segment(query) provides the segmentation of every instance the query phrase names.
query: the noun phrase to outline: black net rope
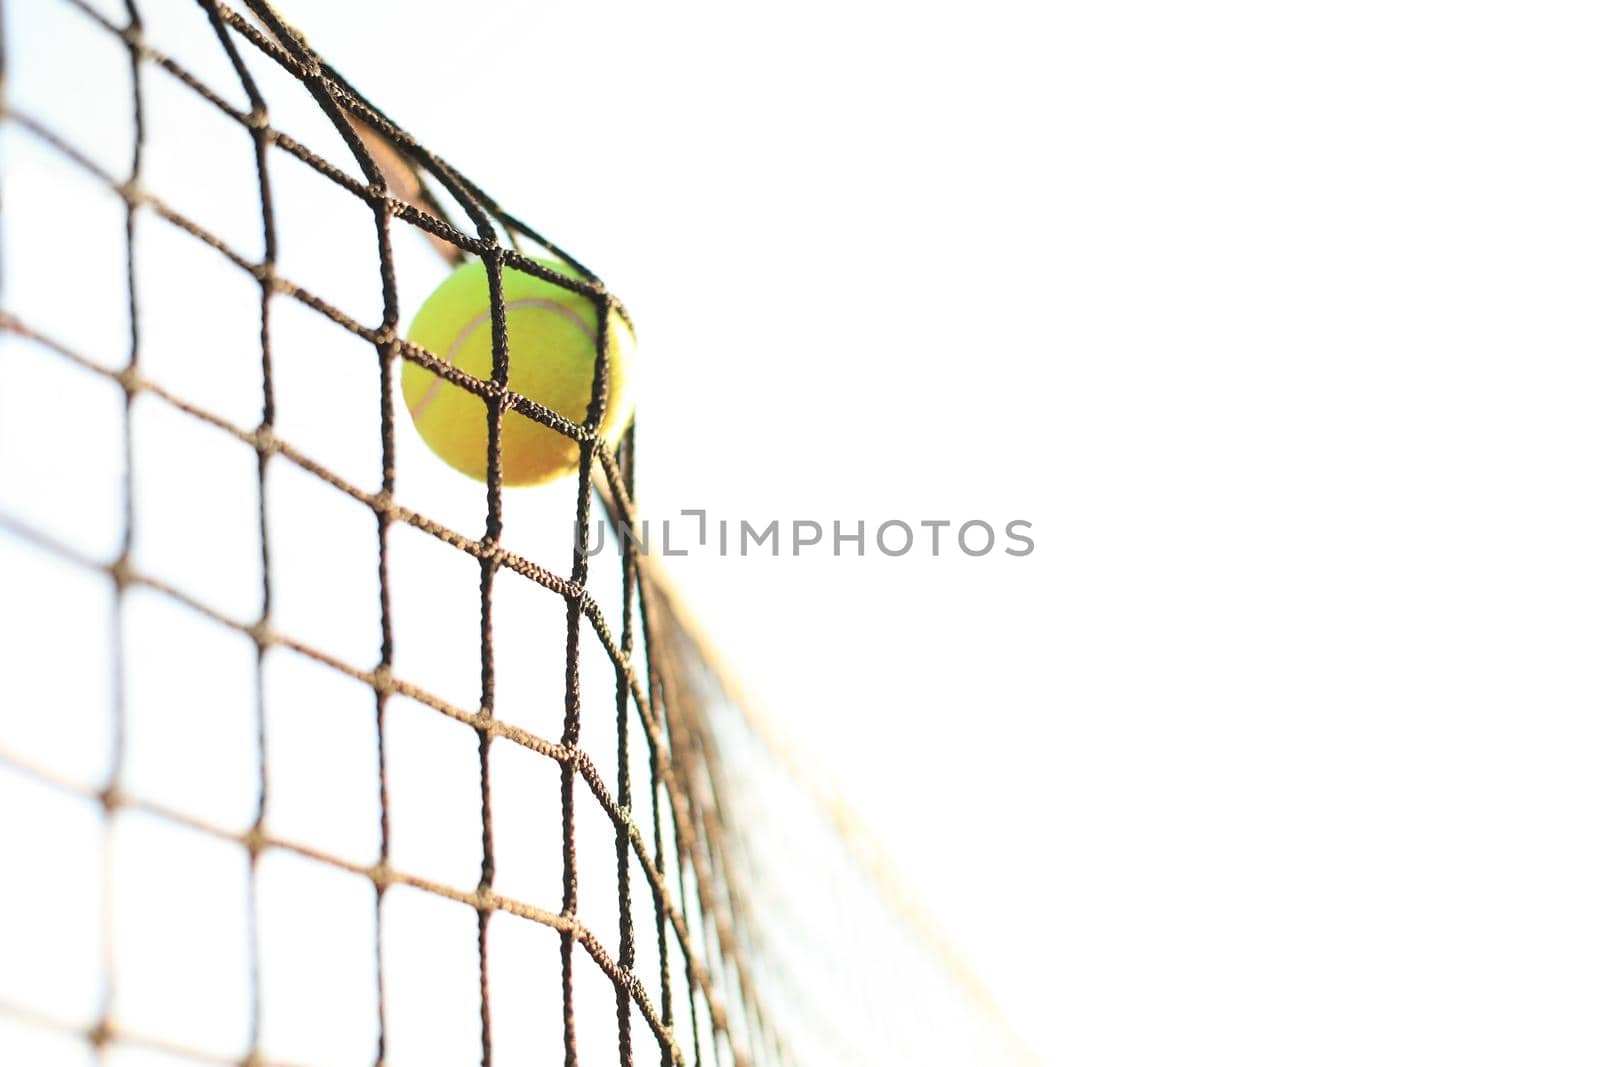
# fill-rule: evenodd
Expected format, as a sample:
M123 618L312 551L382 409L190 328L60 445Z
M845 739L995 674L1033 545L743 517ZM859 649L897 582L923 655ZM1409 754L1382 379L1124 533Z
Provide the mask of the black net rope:
M630 542L622 555L623 606L616 623L605 615L587 587L590 561L577 542L566 574L522 557L500 544L503 525L500 432L512 411L564 434L580 446L574 529L588 530L598 494L612 524L634 523L632 434L611 451L597 435L606 395L606 309L622 310L595 276L414 140L331 69L265 2L245 0L248 15L213 0L199 0L251 106L243 111L145 39L138 5L128 0L125 21L112 21L81 0L68 2L124 44L133 88L133 152L125 171L111 174L39 118L0 103L0 116L115 192L126 208L128 359L122 370L108 370L4 308L0 328L121 386L126 412L144 396L231 435L256 452L263 580L258 618L232 618L133 564L135 441L126 429L121 551L110 561L96 559L1 511L0 527L52 553L108 575L119 599L135 588L155 592L251 639L256 648L256 725L264 728L260 662L273 648L291 651L371 686L377 725L381 854L367 867L270 832L263 819L270 779L262 742L255 823L242 835L126 793L119 782L125 697L115 699L111 775L98 794L108 825L117 810L145 811L247 849L253 869L268 850L282 850L371 879L380 908L385 890L404 885L477 910L481 1063L493 1064L488 924L501 912L545 925L559 933L566 1064L579 1062L572 984L575 967L596 966L615 987L619 1061L700 1065L709 1046L718 1063L788 1062L743 957L749 941L704 758L707 744L692 696L657 652L660 630L673 620ZM171 392L142 373L134 234L153 215L204 243L260 285L261 421L244 427ZM369 509L375 520L381 648L376 664L351 663L275 630L267 516L267 467L273 459L293 464ZM278 297L299 302L373 346L381 407L382 487L376 494L362 490L276 435L271 310ZM389 782L384 750L386 704L400 694L476 731L481 785L482 866L477 888L468 892L398 869L390 863ZM254 260L140 185L145 141L144 80L157 67L246 129L253 138L264 255ZM471 557L479 565L481 698L478 707L459 707L396 675L388 571L390 530L408 525ZM399 359L419 364L484 401L490 443L482 535L463 533L395 503L394 374ZM268 157L282 151L370 207L382 288L382 321L365 324L277 272L277 231ZM579 424L507 387L508 343L501 278L506 269L525 271L582 294L596 306L598 367L587 417ZM403 339L390 234L397 221L423 231L448 257L481 257L491 281L494 373L482 381ZM489 753L494 743L518 745L559 765L563 840L561 909L551 911L497 891ZM532 581L566 603L565 718L559 739L540 737L496 717L495 655L508 639L493 632L492 596L502 580ZM620 938L613 951L580 921L574 819L575 791L590 791L614 823ZM362 174L350 174L273 126L266 101L240 51L253 48L288 73L312 96L358 162ZM618 722L617 779L608 783L581 746L584 718L614 712ZM124 1042L208 1061L200 1051L117 1030L108 978L99 1019L83 1033L98 1049ZM578 651L585 626L601 641L615 674L614 694L579 692ZM264 1064L259 1044L259 947L254 914L246 914L252 965L251 1043L240 1064ZM644 727L651 778L645 808L630 777L629 717ZM471 234L451 225L415 177L418 169L439 185L471 222ZM691 1004L674 1003L669 941L685 960ZM553 272L522 251L528 241L572 264L581 281ZM375 967L378 986L377 1061L384 1061L386 1029L381 938ZM635 973L640 936L654 937L659 974ZM653 906L654 931L634 929L632 896L646 892ZM1 754L7 766L68 790L78 788ZM126 636L119 625L113 644L114 678L125 675ZM728 999L736 997L747 1037L735 1037ZM631 875L635 858L647 876L642 886ZM712 1031L703 1042L698 1001ZM676 878L670 877L667 850L676 849ZM691 911L709 933L694 936ZM649 1032L634 1033L635 1012Z

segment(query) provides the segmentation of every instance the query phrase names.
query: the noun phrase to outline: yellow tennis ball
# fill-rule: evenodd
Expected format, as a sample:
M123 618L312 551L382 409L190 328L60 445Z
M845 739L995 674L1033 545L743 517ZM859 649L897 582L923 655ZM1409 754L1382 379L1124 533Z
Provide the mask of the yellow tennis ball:
M580 424L585 420L590 403L596 359L597 314L590 298L507 266L502 272L509 350L508 387ZM409 329L407 339L476 378L492 379L492 326L486 266L474 260L459 267L424 301ZM488 436L485 401L408 359L401 372L402 394L417 430L431 449L451 466L483 482L487 477ZM541 485L575 472L580 459L578 443L510 408L502 421L502 473L505 486ZM632 363L635 341L631 326L613 310L607 328L608 401L600 426L601 438L614 447L632 416ZM541 259L539 263L576 279L577 275L564 264Z

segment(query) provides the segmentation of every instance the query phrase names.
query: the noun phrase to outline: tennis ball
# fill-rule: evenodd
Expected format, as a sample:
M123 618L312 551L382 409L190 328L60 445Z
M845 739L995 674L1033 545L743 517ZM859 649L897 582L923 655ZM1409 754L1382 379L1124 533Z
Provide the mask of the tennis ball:
M592 300L551 282L507 267L502 272L509 350L508 386L514 391L548 407L576 423L584 422L590 403L596 359L597 314ZM421 305L407 333L407 339L472 376L488 381L492 378L493 333L486 266L474 260L456 269ZM402 393L415 426L430 449L451 466L481 481L487 480L487 406L481 398L413 362L405 361L401 376ZM545 484L577 471L580 447L575 441L509 408L502 419L502 475L505 486ZM614 447L632 416L631 367L635 341L630 324L613 309L607 327L608 402L600 424L600 437ZM539 259L541 264L570 277L579 277L565 264Z

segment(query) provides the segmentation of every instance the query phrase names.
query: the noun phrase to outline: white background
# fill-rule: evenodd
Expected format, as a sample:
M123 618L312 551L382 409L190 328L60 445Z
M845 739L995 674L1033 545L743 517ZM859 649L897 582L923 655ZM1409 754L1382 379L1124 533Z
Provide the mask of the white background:
M1032 556L674 560L680 585L764 712L832 777L1046 1061L1067 1064L1588 1064L1600 1057L1600 888L1597 684L1600 212L1595 15L1579 3L800 5L284 2L284 14L391 116L605 276L638 321L646 375L639 428L643 504L655 516L692 506L733 520L1029 519L1039 546Z

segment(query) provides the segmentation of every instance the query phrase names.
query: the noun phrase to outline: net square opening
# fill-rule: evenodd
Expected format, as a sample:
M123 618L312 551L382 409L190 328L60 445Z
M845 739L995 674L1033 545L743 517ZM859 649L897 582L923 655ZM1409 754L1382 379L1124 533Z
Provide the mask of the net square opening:
M266 826L274 836L362 865L378 861L380 824L375 692L365 683L283 647L270 651L264 661L265 739L269 780Z
M220 625L159 592L136 588L124 599L123 614L126 655L126 724L123 784L132 795L228 830L243 832L254 822L260 787L256 682L256 646L245 634Z
M477 559L423 531L402 523L391 527L389 537L389 575L394 636L394 668L397 676L464 710L475 711L481 703L481 645L480 564Z
M125 397L118 383L84 368L40 344L8 332L0 334L0 371L5 375L5 387L0 389L0 515L21 523L93 559L107 562L119 555L123 538Z
M608 1059L616 1055L619 1048L616 985L582 944L576 942L573 946L573 1010L576 1034L576 1046L582 1056Z
M574 834L578 888L578 917L599 940L613 960L618 957L620 945L619 900L616 844L617 826L580 774L575 784L574 813Z
M375 886L367 877L279 849L266 851L259 862L257 890L262 1009L261 1048L266 1059L291 1063L370 1064L376 1059L378 1024L377 956L377 910Z
M136 398L131 411L135 526L134 563L144 573L169 584L204 605L242 623L256 621L263 607L257 455L253 448L229 434L176 409L147 393Z
M270 310L277 437L307 458L364 492L375 494L382 489L382 461L380 395L380 366L376 348L368 341L291 296L275 293Z
M565 656L567 599L519 573L503 568L496 575L492 605L496 654L495 716L547 740L560 741L565 714Z
M127 50L117 33L66 2L9 6L4 15L8 40L50 41L51 48L7 48L6 103L60 135L73 149L116 180L126 178L133 152L131 64ZM91 93L82 92L82 71L88 69L115 72ZM15 201L6 200L8 230L16 218ZM126 21L125 10L107 16L113 27ZM73 55L74 63L63 63L54 57Z
M388 771L391 863L403 872L470 892L480 880L482 857L481 785L477 731L436 710L405 697L390 698L385 716L385 747Z
M4 308L30 328L97 367L120 369L128 363L130 344L125 202L99 177L88 172L31 132L13 123L0 123L0 202L6 206L4 240L0 245L0 278L4 278ZM120 180L129 164L124 154L111 172ZM14 67L8 69L8 97L17 84Z
M375 667L380 653L380 615L377 525L371 508L279 455L269 461L266 480L268 541L270 545L273 601L272 621L275 628L314 649L360 670Z
M265 251L254 138L245 125L157 66L145 63L142 76L144 120L146 132L140 185L169 209L205 231L248 262L260 262Z
M278 241L276 269L280 276L369 329L382 326L383 308L378 232L373 208L365 199L286 152L278 151L268 157L274 200L297 205L295 211L276 213L275 224Z
M556 760L501 737L489 749L494 821L493 827L496 867L494 889L506 896L551 912L560 912L562 895L562 827L560 797L560 765Z
M112 583L105 574L70 563L19 538L0 532L0 586L11 609L0 614L0 646L5 649L6 712L0 715L0 751L81 787L94 788L103 784L109 771L114 683L111 657L115 601Z
M0 878L0 942L8 959L29 961L26 967L0 967L0 1003L79 1025L91 1024L97 1012L103 970L101 937L103 809L93 800L48 785L8 764L0 762L0 813L0 855L5 857L6 876Z
M491 1030L496 1060L508 1063L538 1064L562 1062L564 1052L564 1029L558 931L537 922L501 912L490 917L488 930Z
M136 294L139 310L140 370L166 390L245 431L253 430L262 420L264 401L261 326L261 286L254 278L196 238L155 215L145 215L135 231Z
M472 1063L480 1059L478 944L477 912L463 904L404 885L386 891L382 904L381 944L387 1030L385 1063L397 1067L436 1067L441 1064Z
M142 812L125 808L113 816L112 836L115 1016L125 1030L226 1060L241 1060L248 1045L251 992L247 917L250 899L248 854L241 844Z

